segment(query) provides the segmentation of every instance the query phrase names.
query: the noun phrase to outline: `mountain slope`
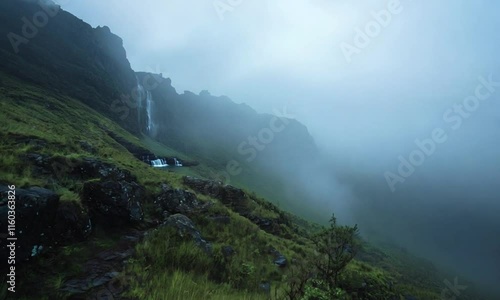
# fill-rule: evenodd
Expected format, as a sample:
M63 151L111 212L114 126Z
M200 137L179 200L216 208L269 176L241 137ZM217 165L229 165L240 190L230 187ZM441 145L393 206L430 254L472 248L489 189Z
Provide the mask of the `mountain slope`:
M292 266L310 254L313 248L307 236L318 227L286 213L251 193L228 189L228 198L195 187L201 184L218 185L209 181L188 181L180 174L155 169L139 160L106 132L111 131L122 138L140 147L144 147L139 140L112 121L74 99L27 84L7 75L1 74L1 126L6 129L2 134L0 184L16 184L19 190L35 185L55 191L59 199L56 212L73 215L71 220L58 216L40 226L59 235L58 226L61 222L74 229L53 239L32 235L29 230L19 238L24 241L17 253L31 252L33 245L43 245L45 249L34 258L26 255L27 262L18 262L18 295L24 295L24 299L31 299L43 292L47 299L63 299L70 296L98 294L108 289L111 279L131 287L124 292L137 299L175 299L189 290L190 296L181 299L198 299L205 296L214 299L267 299L266 292L260 286L269 284L279 294L288 268L274 265L281 256ZM84 161L91 161L121 170L122 175L115 178L130 177L146 191L141 201L143 220L136 223L122 214L108 215L103 219L99 217L100 211L88 197L87 188L90 184L104 180L107 172L99 172L87 177L74 169L89 168ZM355 261L345 273L344 289L351 292L366 294L367 299L381 299L376 297L403 294L408 287L393 286L397 275L361 261L377 257L377 252L367 248L360 261ZM202 239L210 243L213 255L206 255L197 245L196 239L179 238L171 227L157 227L163 217L157 203L172 191L165 184L172 188L179 188L195 195L198 204L188 204L187 209L168 205L170 212L182 212L191 218ZM413 295L433 295L431 299L439 299L437 290L418 288L409 283ZM110 251L124 256L127 268L118 267L122 262L110 257ZM88 278L99 278L103 282L86 290ZM217 260L227 252L231 253L231 260L225 262L222 269ZM85 267L99 261L106 273ZM78 219L91 220L93 234L83 234L89 221L79 222ZM135 243L123 245L123 239L133 237L136 233L139 237ZM360 280L370 282L370 288L359 289ZM19 218L19 227L28 228L27 220ZM131 259L127 251L135 249L136 253ZM106 278L105 274L114 273L118 277ZM115 264L109 270L105 267L110 261ZM145 241L140 235L149 231ZM111 190L109 196L114 198L115 191ZM171 289L164 289L165 285L171 285Z
M290 126L274 138L271 146L249 163L237 149L239 144L270 126L274 116L258 114L246 106L234 104L227 99L189 93L177 94L168 80L153 88L144 83L145 73L134 74L128 63L120 39L104 28L93 29L82 21L61 10L16 54L9 41L1 40L0 81L0 174L0 227L7 228L6 186L16 184L17 200L17 299L77 299L108 296L141 299L265 299L282 296L290 281L296 278L296 268L314 256L316 250L310 238L321 227L283 211L271 203L280 201L273 197L265 200L253 193L274 195L278 183L288 188L296 181L285 181L273 168L292 173L311 163L317 151L306 127L295 121L286 119ZM440 277L406 263L365 244L359 255L340 276L338 291L339 299L414 299L440 299ZM22 29L24 16L32 16L44 9L35 1L6 0L0 3L0 26L2 37ZM161 157L178 157L185 162L199 162L188 167L153 168L143 154ZM219 173L227 171L227 161L241 161L244 171L241 177L232 176L236 187L219 183ZM309 299L323 299L320 282L310 281L307 292ZM152 117L159 129L153 133L148 127ZM8 249L2 244L0 256L6 257ZM4 281L0 296L7 295ZM148 101L156 107L153 111L147 109ZM428 278L430 283L421 284L421 278ZM144 85L144 93L140 92L139 83ZM463 299L478 297L463 294ZM2 259L1 271L7 267Z

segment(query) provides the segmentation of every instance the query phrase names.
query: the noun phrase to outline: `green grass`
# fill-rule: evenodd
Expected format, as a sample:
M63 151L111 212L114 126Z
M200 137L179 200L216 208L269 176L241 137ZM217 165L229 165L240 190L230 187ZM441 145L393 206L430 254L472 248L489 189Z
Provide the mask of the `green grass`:
M2 142L0 149L0 181L8 183L15 183L20 186L38 185L52 189L50 176L36 176L25 162L23 155L34 152L60 158L64 168L65 160L68 165L72 159L79 159L83 157L95 157L116 165L121 168L133 171L140 183L152 191L158 190L161 182L169 182L178 187L182 176L171 173L153 169L136 159L129 152L107 135L103 128L107 128L131 142L141 146L141 141L114 123L78 101L65 96L51 93L34 86L27 85L2 75L3 84L0 88L0 138ZM80 141L89 142L98 152L94 154L84 151L80 145ZM74 189L74 183L70 181L64 182L64 178L56 178L61 188Z
M183 271L176 270L172 272L161 272L156 274L146 281L142 286L134 285L129 293L130 296L140 299L151 300L161 300L165 299L178 300L197 300L201 299L214 300L266 300L269 298L264 294L255 293L243 291L237 291L226 285L216 284L211 281L205 276L194 275Z
M55 191L60 197L60 201L75 202L80 203L80 195L66 188L61 188Z

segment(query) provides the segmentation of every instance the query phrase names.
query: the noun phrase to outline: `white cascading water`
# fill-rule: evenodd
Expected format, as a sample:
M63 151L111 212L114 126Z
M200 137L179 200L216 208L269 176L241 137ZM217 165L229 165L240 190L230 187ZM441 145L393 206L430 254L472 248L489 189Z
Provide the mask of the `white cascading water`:
M180 162L175 158L174 157L174 162L176 167L182 167L183 166L181 162Z
M147 129L148 133L154 133L155 127L153 120L152 114L153 112L153 107L154 105L152 95L150 91L147 91L146 96L147 105L146 108L148 120Z
M157 160L152 160L151 162L151 166L157 168L167 167L169 166L166 160L164 159L155 159Z
M136 89L137 89L135 97L136 97L137 106L138 110L138 124L141 124L141 119L142 105L142 101L144 98L144 88L139 82L139 80L136 76L137 85Z

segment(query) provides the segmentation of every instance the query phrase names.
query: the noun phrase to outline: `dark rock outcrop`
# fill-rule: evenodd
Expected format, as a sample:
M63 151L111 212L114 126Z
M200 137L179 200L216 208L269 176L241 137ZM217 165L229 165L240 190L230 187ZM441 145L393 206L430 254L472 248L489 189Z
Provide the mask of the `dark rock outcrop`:
M89 181L84 184L82 196L82 203L87 206L91 215L94 220L106 225L113 226L142 221L143 217L142 203L145 192L143 188L136 182L136 178L129 171L118 168L112 164L106 163L94 158L72 159L68 159L64 157L50 157L46 155L34 153L30 153L26 155L26 159L34 165L35 172L42 175L52 176L56 178L72 178L76 180L85 180L98 179L98 181ZM61 214L62 218L67 218L64 222L69 221L79 223L88 221L82 221L74 210L66 214ZM70 207L62 207L67 212Z
M193 222L189 218L184 215L180 214L176 214L171 216L166 219L163 226L171 226L176 229L177 233L182 237L190 236L196 245L206 252L208 254L212 254L212 245L201 237L201 233L196 228Z
M38 175L50 176L54 179L69 178L76 180L93 180L97 179L99 181L89 181L84 184L82 195L82 202L87 207L94 221L111 226L133 223L143 220L143 215L142 204L145 191L137 182L137 179L129 171L121 169L109 163L106 163L94 158L70 159L63 157L53 157L36 153L30 153L24 156L28 161L32 163L35 171ZM64 222L75 222L79 224L88 224L87 220L82 220L74 209L71 211L70 207L62 207L67 214L60 214ZM70 226L68 230L75 230Z
M224 204L234 209L239 212L244 210L246 206L248 199L244 191L229 185L224 185L219 182L207 180L187 176L183 178L183 183L194 190L203 194L220 200Z
M71 172L70 174L80 179L90 179L99 178L104 180L121 181L133 182L137 180L129 171L120 169L113 165L93 158L84 158L83 160L70 163L68 167L71 167Z
M277 221L278 220L273 219L265 218L255 215L249 214L241 214L258 226L263 230L267 232L273 233L277 233L279 230L279 225Z
M32 251L34 247L42 246L45 247L52 243L49 236L56 218L56 214L59 203L59 197L54 192L36 187L25 189L15 189L15 236L18 240L16 242L16 258L19 260L25 260L31 257ZM9 208L7 204L8 195L8 188L3 185L0 189L0 194L2 201L0 208L0 226L7 229L8 212ZM2 257L9 257L3 254L8 252L6 247L2 245Z
M54 232L66 243L84 240L89 237L92 232L92 223L86 209L76 202L60 202L56 215L56 221L53 227Z
M93 257L84 263L81 274L64 282L61 291L70 294L69 299L126 299L121 297L122 293L127 290L133 278L120 277L119 275L123 270L125 263L134 253L134 248L137 243L141 241L144 236L144 232L138 231L132 231L122 236L117 244L112 248L98 253Z
M48 175L52 174L54 170L51 164L51 160L49 156L47 155L40 154L34 153L27 153L24 158L29 162L31 162L34 166L33 172L37 175Z
M174 189L164 183L162 186L162 191L156 198L154 202L163 213L165 211L171 214L191 214L195 212L199 212L205 210L211 203L204 203L198 200L195 194L181 189Z
M59 244L82 240L90 234L91 228L89 219L85 212L80 208L64 203L60 203L58 195L52 191L37 187L33 187L26 189L15 189L15 227L14 232L17 239L16 243L16 262L21 262L39 254L43 250ZM8 216L10 208L7 201L9 188L6 186L0 186L0 227L7 229ZM8 257L8 251L4 243L0 249L0 255L3 257Z
M274 248L270 248L269 252L273 257L273 263L279 267L284 268L282 267L286 267L288 262L286 257Z
M134 182L118 181L103 180L99 181L93 181L85 183L83 189L83 199L84 203L89 209L92 219L96 222L108 227L118 226L128 224L132 224L143 220L142 202L144 195L144 190L141 186Z

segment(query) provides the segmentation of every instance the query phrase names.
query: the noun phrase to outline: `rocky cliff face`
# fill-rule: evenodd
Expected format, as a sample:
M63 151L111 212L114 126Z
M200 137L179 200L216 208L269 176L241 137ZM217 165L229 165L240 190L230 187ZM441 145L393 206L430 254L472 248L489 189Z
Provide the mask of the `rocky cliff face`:
M137 132L138 126L134 122L137 118L122 118L123 114L119 114L119 108L126 105L123 95L130 95L135 85L135 75L128 62L121 38L111 33L109 27L102 27L94 28L49 1L35 1L5 0L0 2L0 54L2 58L0 62L0 68L5 72L15 75L24 80L35 83L79 99L98 111L118 121L130 131ZM130 114L135 113L131 109Z
M214 179L231 183L230 176L234 180L243 173L235 174L228 169L228 163L234 161L247 171L252 168L260 168L262 172L280 176L288 171L298 172L318 157L318 150L312 137L305 126L294 119L284 107L276 111L275 115L258 113L246 104L237 104L225 96L212 96L208 91L203 91L198 95L188 91L181 94L177 93L169 80L157 74L137 73L138 78L146 91L150 93L154 108L148 117L144 110L141 116L143 132L160 141L178 150L217 163L213 167L224 170L220 174L214 175ZM153 119L157 130L148 131L146 121L149 117ZM143 106L147 105L147 101L143 99Z

